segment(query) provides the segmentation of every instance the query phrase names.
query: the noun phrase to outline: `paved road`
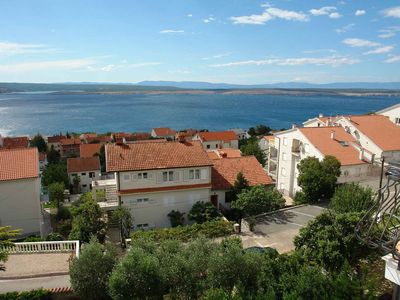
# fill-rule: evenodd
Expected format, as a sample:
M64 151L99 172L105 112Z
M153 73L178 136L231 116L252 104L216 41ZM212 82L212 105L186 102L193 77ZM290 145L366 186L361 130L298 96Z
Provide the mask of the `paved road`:
M0 293L16 291L28 291L34 289L44 288L47 289L63 287L70 287L69 275L63 275L59 276L45 277L26 279L10 280L0 280Z
M300 229L308 224L307 223L318 215L322 213L325 207L324 205L304 205L282 210L271 214L257 217L257 223L254 229L254 232L245 231L240 235L243 242L244 247L260 246L261 247L271 247L276 249L281 253L287 252L294 249L293 240L296 235L298 235Z

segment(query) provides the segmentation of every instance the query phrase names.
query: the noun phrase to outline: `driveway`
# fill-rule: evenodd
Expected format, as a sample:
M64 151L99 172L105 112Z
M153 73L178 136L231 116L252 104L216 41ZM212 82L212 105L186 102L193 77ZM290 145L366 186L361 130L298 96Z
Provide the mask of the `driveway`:
M295 236L299 234L299 230L307 225L308 222L323 212L327 205L303 205L284 209L272 213L261 215L256 218L257 222L253 232L250 232L247 227L242 225L243 232L240 235L244 248L256 246L263 247L270 247L274 248L281 253L288 252L294 250L294 246L293 241Z

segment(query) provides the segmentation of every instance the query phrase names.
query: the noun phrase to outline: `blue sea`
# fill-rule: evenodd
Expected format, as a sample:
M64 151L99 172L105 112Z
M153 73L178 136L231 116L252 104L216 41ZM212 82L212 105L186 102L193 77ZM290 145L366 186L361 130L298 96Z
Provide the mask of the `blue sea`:
M294 123L300 124L304 121L321 113L327 116L334 116L338 114L361 114L379 110L400 102L400 97L309 96L261 95L212 94L208 95L177 95L173 94L153 95L119 95L30 93L19 94L0 94L0 134L5 135L35 134L39 132L43 134L54 134L67 131L72 132L94 131L98 133L112 131L149 131L154 127L170 127L175 129L194 128L199 129L220 130L231 128L242 128L246 129L257 124L266 124L274 129L288 128Z

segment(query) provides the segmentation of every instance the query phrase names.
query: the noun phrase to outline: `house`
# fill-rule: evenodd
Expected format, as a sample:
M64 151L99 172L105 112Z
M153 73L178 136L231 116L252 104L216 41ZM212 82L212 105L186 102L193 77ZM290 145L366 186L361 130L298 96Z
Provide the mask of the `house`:
M250 136L247 132L246 130L239 128L233 128L235 129L230 129L230 131L233 131L236 135L239 140L244 140L250 138Z
M169 140L174 140L176 132L175 130L168 128L153 128L151 132L151 136L154 138L163 138Z
M214 160L216 159L229 158L242 157L241 152L239 149L225 148L221 148L223 149L219 149L207 150L207 153L210 159Z
M224 158L213 161L212 174L212 181L211 202L216 206L222 208L229 208L232 197L231 190L237 178L238 173L242 173L247 180L250 186L259 185L270 185L273 183L271 178L266 173L261 165L254 156L245 156L243 157Z
M49 150L53 149L52 148L60 153L61 153L61 145L60 141L64 139L67 139L67 137L62 135L53 135L55 136L51 136L47 137L47 145Z
M95 156L95 155L100 153L100 150L103 145L99 143L97 144L81 144L80 147L80 157L82 158L86 158Z
M129 208L133 216L135 228L171 227L168 215L172 210L179 211L187 215L193 205L198 201L210 201L211 179L211 168L213 164L199 142L171 142L155 140L151 141L140 141L127 144L106 144L106 160L107 172L115 172L116 188L120 205Z
M275 137L272 135L267 135L269 136L264 136L260 138L258 143L260 148L264 153L266 158L268 158L269 150L269 144L274 141Z
M84 193L90 191L92 188L92 181L101 180L101 170L99 156L94 157L74 158L67 158L67 171L69 179L70 185L74 188L76 193ZM79 186L77 187L74 186L74 178L79 177Z
M103 144L110 143L112 142L112 138L110 136L106 135L99 135L101 136L91 137L86 137L85 142L88 144L95 143L99 143Z
M86 143L88 143L88 139L96 139L98 137L96 133L84 133L79 136L80 140Z
M1 137L1 134L0 137L0 148L9 149L29 148L29 138L25 136L19 137Z
M46 152L40 152L39 155L39 170L42 171L44 170L47 165L48 161L47 160L47 156Z
M341 162L341 175L337 182L348 182L357 181L371 175L376 169L373 164L375 155L366 149L350 134L342 127L338 126L330 127L312 127L294 128L281 132L275 133L274 150L270 149L270 156L276 155L274 162L271 161L268 166L268 173L276 179L277 188L284 194L292 197L301 189L297 184L298 171L297 166L300 161L307 157L315 157L321 160L327 155L334 156Z
M204 149L213 149L226 148L230 148L239 149L239 142L238 138L235 133L236 132L230 131L221 131L217 132L199 132L192 140L200 140L203 145Z
M375 160L378 161L383 157L387 160L391 160L400 161L400 127L391 122L387 116L381 115L353 115L351 116L345 116L339 117L336 121L337 124L341 126L357 140L360 145L375 156Z
M22 229L22 235L36 235L42 232L41 228L43 221L40 200L41 183L39 175L39 156L37 148L32 148L24 149L18 149L0 150L0 226L10 226L14 229Z
M61 156L66 157L79 157L80 145L82 143L80 139L78 138L68 138L66 139L62 139L60 140L61 152Z
M376 114L381 115L388 117L390 121L399 126L400 126L400 103L394 105L376 112Z
M318 115L320 116L309 119L304 122L303 123L303 127L317 127L334 126L335 121L336 117L327 117L322 114L320 114Z

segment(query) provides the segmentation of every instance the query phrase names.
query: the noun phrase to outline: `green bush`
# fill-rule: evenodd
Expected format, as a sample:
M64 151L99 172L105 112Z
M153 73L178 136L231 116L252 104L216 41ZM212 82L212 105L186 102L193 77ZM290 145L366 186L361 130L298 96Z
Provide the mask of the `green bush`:
M194 224L190 226L181 226L170 228L166 228L156 229L148 231L136 231L131 234L132 240L143 239L141 238L150 239L155 241L172 240L170 239L179 240L184 242L203 236L209 238L213 238L218 237L225 236L233 233L233 222L228 222L222 219L217 219L200 224Z
M365 211L371 208L374 202L374 194L371 188L363 187L356 183L351 183L349 184L344 184L338 187L335 192L331 200L331 204L330 205L333 210L338 213L359 212Z
M24 242L41 242L44 240L39 236L30 236L26 237L23 241Z
M215 206L210 202L197 201L192 207L188 215L188 219L197 223L202 223L221 217L221 214Z
M52 292L41 289L37 289L39 290L34 290L26 292L11 292L3 294L0 294L0 300L50 300L51 298L51 293Z
M60 241L64 240L63 236L59 233L55 232L51 232L53 233L49 233L46 237L46 241Z

